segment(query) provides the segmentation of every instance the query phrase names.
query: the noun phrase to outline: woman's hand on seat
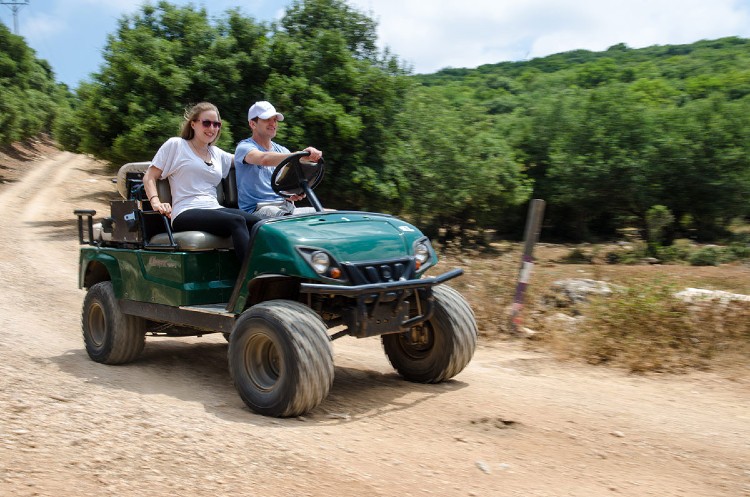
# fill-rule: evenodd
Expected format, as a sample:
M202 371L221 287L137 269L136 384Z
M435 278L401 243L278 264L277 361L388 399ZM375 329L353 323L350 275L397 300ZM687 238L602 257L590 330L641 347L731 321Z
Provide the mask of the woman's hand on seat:
M169 218L171 217L172 208L170 203L163 203L155 199L151 204L152 208L156 211L165 216Z

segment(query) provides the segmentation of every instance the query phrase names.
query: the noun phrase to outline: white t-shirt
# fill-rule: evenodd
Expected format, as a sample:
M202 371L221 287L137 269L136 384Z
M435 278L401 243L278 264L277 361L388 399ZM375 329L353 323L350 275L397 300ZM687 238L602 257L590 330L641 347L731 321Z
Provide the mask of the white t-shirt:
M153 159L151 165L162 171L160 179L169 179L172 201L172 221L185 210L196 208L207 209L215 209L223 207L218 203L216 187L223 177L228 176L234 156L215 146L209 146L212 164L208 165L194 152L188 141L179 137L173 137L166 141L159 149Z

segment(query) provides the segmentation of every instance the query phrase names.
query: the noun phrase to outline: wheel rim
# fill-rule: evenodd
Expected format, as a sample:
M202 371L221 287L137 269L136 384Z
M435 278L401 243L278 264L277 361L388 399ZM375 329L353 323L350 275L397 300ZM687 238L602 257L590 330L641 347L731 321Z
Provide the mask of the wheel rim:
M103 345L106 333L106 323L105 314L102 306L95 302L90 308L88 315L88 331L92 342L96 347L100 347Z
M412 359L421 359L427 357L434 344L434 334L431 328L427 323L422 325L413 327L410 331L399 334L399 343L404 353Z
M249 339L245 348L244 361L244 367L249 379L259 390L267 392L273 390L279 381L281 374L283 364L276 345L271 338L263 334L256 334Z

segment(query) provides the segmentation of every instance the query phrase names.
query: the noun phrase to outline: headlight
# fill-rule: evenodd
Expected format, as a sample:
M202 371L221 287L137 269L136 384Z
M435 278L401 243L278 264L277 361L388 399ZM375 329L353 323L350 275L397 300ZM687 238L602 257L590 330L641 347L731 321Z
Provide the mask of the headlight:
M330 266L331 261L329 256L325 252L317 251L312 254L311 258L311 262L314 269L318 274L323 274L327 272Z
M415 247L415 255L416 259L420 264L424 264L430 258L430 252L428 246L423 242L418 242Z

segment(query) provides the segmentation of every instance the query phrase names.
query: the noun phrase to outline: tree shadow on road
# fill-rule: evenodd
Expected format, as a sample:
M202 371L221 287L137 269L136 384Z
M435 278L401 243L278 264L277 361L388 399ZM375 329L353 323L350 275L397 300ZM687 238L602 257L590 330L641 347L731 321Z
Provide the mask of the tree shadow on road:
M51 241L57 241L74 240L78 238L78 228L77 219L72 215L70 220L57 220L35 221L28 221L24 223L27 228L34 231L36 235L40 240ZM86 229L85 223L83 228Z

